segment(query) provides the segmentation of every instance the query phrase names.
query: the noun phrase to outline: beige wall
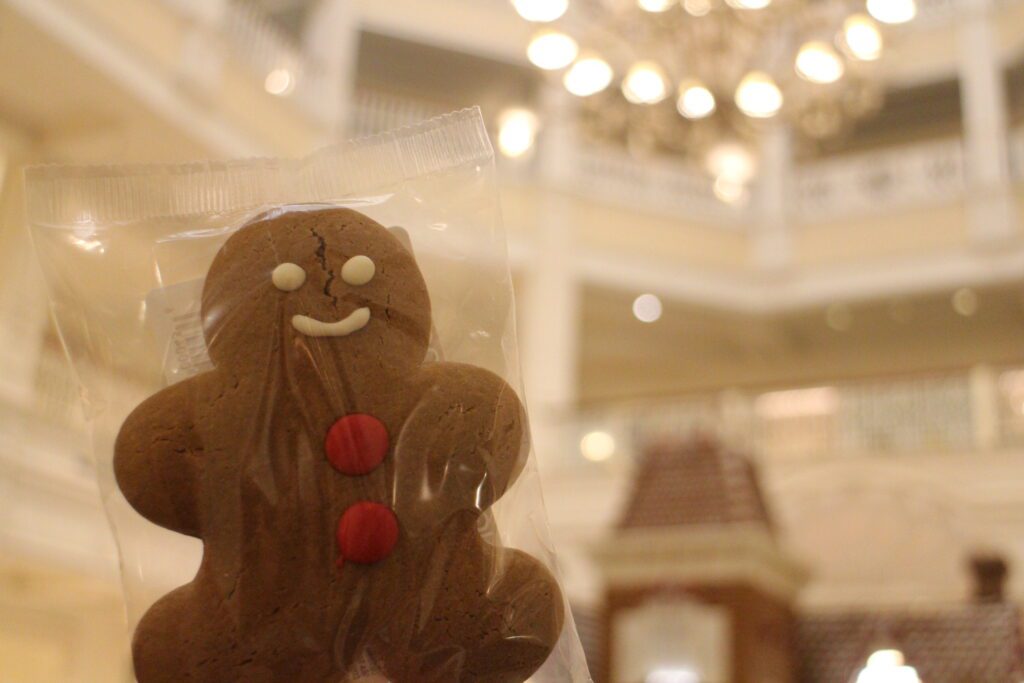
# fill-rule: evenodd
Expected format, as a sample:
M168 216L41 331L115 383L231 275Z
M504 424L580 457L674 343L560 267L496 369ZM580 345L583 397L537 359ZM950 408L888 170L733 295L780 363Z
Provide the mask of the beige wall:
M932 253L964 248L967 244L967 223L965 206L960 202L948 205L927 207L890 214L858 217L804 227L798 234L795 247L795 260L799 266L816 268L854 264L870 259L880 261L902 258L917 258Z
M51 569L24 565L0 569L0 681L7 683L126 683L131 680L123 611L119 593L119 586L79 576L73 572L61 573Z

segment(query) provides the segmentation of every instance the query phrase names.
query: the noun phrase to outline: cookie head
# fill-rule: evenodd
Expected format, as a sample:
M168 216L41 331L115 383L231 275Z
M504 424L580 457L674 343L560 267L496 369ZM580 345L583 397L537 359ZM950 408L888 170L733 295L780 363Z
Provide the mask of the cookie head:
M385 228L358 212L346 209L302 210L279 212L256 219L238 230L222 247L209 270L203 292L203 324L210 355L217 365L256 364L265 367L278 351L305 356L314 360L322 354L341 355L348 363L385 362L393 367L418 364L426 352L430 331L430 306L425 284L411 253Z

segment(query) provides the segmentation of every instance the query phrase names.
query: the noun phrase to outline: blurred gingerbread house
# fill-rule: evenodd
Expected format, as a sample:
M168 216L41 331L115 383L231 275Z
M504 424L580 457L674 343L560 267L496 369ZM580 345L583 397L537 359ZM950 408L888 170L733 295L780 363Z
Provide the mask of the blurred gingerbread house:
M638 466L628 500L614 533L594 551L605 580L604 610L600 620L601 646L595 673L597 683L969 683L1018 683L1021 679L1021 640L1018 608L1002 599L1006 567L998 557L978 558L974 563L977 599L971 604L910 613L860 611L801 614L795 600L808 575L781 547L754 466L746 457L702 436L683 444L663 444L648 451Z

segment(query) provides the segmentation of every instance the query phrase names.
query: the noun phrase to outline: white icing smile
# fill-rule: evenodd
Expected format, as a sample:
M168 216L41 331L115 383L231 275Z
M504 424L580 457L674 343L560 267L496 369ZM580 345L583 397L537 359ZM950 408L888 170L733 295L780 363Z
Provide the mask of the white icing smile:
M363 307L355 310L343 319L330 323L325 322L303 315L295 315L292 319L292 325L300 334L313 337L346 336L363 329L369 322L371 315L370 308Z

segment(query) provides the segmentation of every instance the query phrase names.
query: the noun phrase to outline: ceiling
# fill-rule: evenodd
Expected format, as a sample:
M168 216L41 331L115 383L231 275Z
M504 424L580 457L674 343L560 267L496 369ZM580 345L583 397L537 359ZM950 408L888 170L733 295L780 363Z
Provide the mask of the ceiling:
M410 97L433 104L442 112L479 104L490 121L503 107L535 103L541 79L533 68L365 31L360 34L357 68L357 87L368 87Z
M208 152L184 131L171 125L78 56L6 5L0 3L0 125L17 130L28 139L43 161L108 162L171 161L205 158Z
M950 79L936 82L912 85L887 91L881 110L874 116L857 122L847 134L809 146L815 156L824 156L952 137L960 135L963 131L959 81Z

